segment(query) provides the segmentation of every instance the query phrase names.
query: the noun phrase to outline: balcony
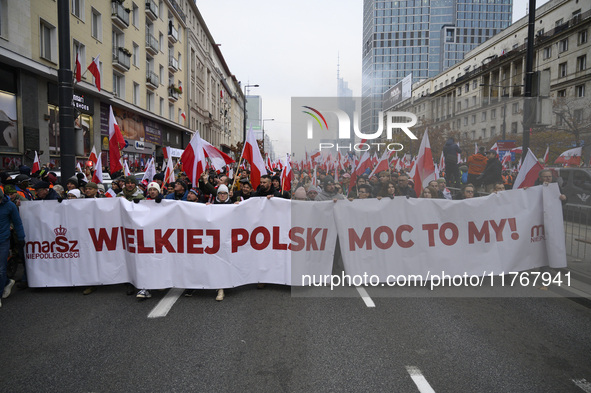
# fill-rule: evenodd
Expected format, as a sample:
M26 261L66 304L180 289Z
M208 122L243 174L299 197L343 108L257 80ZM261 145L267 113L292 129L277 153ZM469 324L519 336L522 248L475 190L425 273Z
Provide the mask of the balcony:
M120 71L125 72L130 69L130 63L131 53L126 49L122 47L113 47L113 53L112 66L116 69Z
M121 4L115 1L111 3L112 5L112 12L111 19L115 25L123 29L127 28L129 25L129 16L130 10L126 8Z
M146 51L152 55L156 55L158 53L159 49L159 44L157 39L152 35L148 33L146 35Z
M168 90L168 93L169 101L173 102L177 102L179 98L180 94L178 88L173 85L171 85Z
M146 84L148 88L154 89L158 88L159 84L159 79L158 75L154 72L150 70L148 70L146 76Z
M179 35L178 34L178 30L173 26L172 21L169 21L168 38L170 43L173 44L177 42L178 42Z
M168 64L169 71L173 72L177 72L179 68L178 65L178 60L176 59L171 55L169 57L169 66Z
M152 20L153 21L157 19L159 15L159 10L158 6L154 1L150 0L146 0L145 7L145 12L148 18Z

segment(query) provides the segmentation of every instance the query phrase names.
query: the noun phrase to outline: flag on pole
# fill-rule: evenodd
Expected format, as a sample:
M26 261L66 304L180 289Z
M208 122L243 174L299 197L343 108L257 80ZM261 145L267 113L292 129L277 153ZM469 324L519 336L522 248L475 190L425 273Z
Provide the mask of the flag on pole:
M291 164L289 158L289 154L286 154L285 164L283 167L281 174L281 187L283 191L291 191L291 176L292 178L291 169Z
M547 164L549 159L549 146L548 144L546 151L544 155L544 164Z
M202 140L200 137L199 132L196 131L189 144L184 151L181 158L183 172L185 172L192 184L197 185L201 175L205 170L207 165L206 163Z
M535 182L539 176L539 172L543 169L543 167L530 149L528 149L528 152L522 164L517 177L514 183L513 189L515 189L533 186Z
M95 85L100 92L101 88L101 77L99 65L99 58L100 54L93 59L93 60L87 68L95 78Z
M576 148L570 149L562 153L555 161L555 163L561 163L565 165L572 166L579 166L581 161L582 151L582 147L578 147Z
M522 154L522 146L518 147L517 147L510 150L511 153Z
M419 195L423 188L428 185L429 181L436 180L435 173L435 168L434 164L428 136L428 129L426 129L424 133L415 164L413 169L414 171L414 176L413 176L415 192Z
M498 154L498 149L497 142L493 143L495 144L488 150L493 150L497 152L497 156Z
M174 178L174 166L171 155L170 157L169 155L168 158L165 173L163 184L165 185L171 182Z
M443 152L444 151L442 151L440 159L439 168L438 168L440 172L445 171L445 158Z
M98 160L96 150L94 145L89 156L88 160L92 162L95 167Z
M92 182L97 183L95 184L103 183L102 165L101 160L101 156L99 156L98 159L96 167L92 177Z
M109 112L109 151L110 171L111 175L119 170L124 169L120 161L121 156L120 152L125 146L125 142L115 118L112 108L110 105ZM97 167L98 164L100 160L97 160Z
M356 172L358 176L361 176L367 169L371 168L371 160L368 152L366 150L361 157L358 165L357 166Z
M184 111L181 113L181 117L184 118L182 119L186 121L186 115Z
M82 78L81 69L80 54L79 50L79 46L77 47L76 56L75 76L75 79L77 83L81 82L81 76Z
M265 167L265 163L261 154L251 126L247 135L242 154L242 158L250 163L251 177L251 183L254 189L256 190L260 183L260 176L267 174Z
M35 173L39 171L40 169L40 164L38 156L37 151L35 151L35 155L32 169L32 173Z
M128 163L129 162L125 161L123 166L124 176L126 176L126 177L131 175L131 172L129 168Z
M228 165L236 161L206 141L202 139L202 143L205 154L205 157L209 158L213 167L217 170L221 170Z
M382 171L388 171L389 167L388 162L388 155L389 155L387 151L386 152L385 150L380 159L377 163L377 164L369 176L369 178L370 178L375 175Z
M505 154L501 162L502 166L503 171L504 170L508 169L509 162L511 161L511 152L505 152Z
M154 162L154 158L151 158L147 166L147 170L146 170L142 179L142 181L144 180L148 180L148 182L152 182L153 178L156 174L156 170Z

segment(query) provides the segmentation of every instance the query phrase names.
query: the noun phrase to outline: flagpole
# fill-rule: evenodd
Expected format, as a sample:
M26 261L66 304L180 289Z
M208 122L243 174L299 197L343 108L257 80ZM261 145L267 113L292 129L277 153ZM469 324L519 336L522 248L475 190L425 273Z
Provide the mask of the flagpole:
M237 172L237 176L235 176L232 186L232 190L233 190L236 184L236 182L239 176ZM243 160L243 158L241 155L240 161L238 166L237 171L239 170Z

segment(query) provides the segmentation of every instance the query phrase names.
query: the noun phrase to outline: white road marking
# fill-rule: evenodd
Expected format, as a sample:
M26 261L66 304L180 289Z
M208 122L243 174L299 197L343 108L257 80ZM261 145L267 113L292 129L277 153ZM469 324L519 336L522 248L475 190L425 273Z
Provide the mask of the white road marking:
M375 304L370 297L365 289L365 288L357 286L356 288L366 305L368 307L375 307Z
M584 391L588 393L591 393L591 382L586 381L585 379L575 380L573 379L572 381L580 388Z
M160 301L149 314L147 318L154 318L165 317L179 297L181 296L185 289L179 288L171 288L168 292Z
M412 366L406 366L407 371L417 386L417 387L421 393L436 393L431 387L427 381L418 367Z

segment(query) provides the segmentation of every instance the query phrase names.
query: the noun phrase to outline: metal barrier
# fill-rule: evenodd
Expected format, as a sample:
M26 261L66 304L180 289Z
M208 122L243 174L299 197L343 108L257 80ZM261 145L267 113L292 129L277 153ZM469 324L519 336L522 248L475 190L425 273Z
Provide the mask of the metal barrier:
M566 251L567 255L580 261L591 261L591 207L582 205L570 204L566 204L563 209L564 215L564 225L566 244Z

